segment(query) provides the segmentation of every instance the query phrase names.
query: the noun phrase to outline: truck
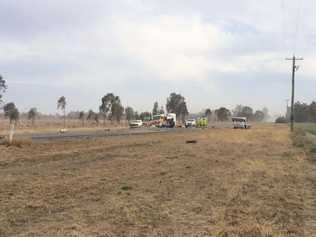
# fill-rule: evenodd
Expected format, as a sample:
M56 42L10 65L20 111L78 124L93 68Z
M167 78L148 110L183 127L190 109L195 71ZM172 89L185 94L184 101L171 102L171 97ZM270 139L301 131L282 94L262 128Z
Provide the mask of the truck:
M176 114L174 113L169 113L165 115L160 115L160 122L159 127L172 128L176 127L177 123L176 118Z
M159 114L155 114L157 115L153 115L150 120L147 119L146 121L144 118L143 125L146 127L159 127L161 123L162 117L165 115Z
M186 128L195 127L197 126L196 120L194 119L187 119L185 122L185 126Z
M233 127L235 129L248 129L252 126L248 123L248 119L245 117L232 117Z

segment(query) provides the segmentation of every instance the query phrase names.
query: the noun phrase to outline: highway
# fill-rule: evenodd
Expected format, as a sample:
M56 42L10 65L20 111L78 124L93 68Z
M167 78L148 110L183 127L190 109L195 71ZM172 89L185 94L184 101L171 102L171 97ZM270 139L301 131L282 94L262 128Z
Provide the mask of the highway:
M140 135L157 133L172 132L180 130L184 130L185 129L156 128L137 128L133 129L125 128L120 129L112 129L114 130L108 129L102 130L80 131L72 131L70 130L64 133L57 132L41 133L34 133L26 135L22 134L16 135L16 137L24 137L26 136L30 138L35 142L44 142L60 140L86 139L90 139L97 138L115 136L123 136Z

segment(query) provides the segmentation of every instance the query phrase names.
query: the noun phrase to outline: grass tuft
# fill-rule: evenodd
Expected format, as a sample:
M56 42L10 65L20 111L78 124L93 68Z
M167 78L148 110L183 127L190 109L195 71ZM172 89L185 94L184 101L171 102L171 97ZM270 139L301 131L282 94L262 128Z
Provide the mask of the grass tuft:
M128 191L132 189L132 187L130 186L125 185L121 187L121 190L126 191Z

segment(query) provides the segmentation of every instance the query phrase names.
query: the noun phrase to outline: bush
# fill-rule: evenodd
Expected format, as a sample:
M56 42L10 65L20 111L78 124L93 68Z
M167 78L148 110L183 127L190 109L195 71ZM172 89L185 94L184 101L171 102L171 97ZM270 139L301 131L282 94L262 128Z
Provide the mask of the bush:
M285 117L281 116L283 117L278 117L275 121L275 123L287 123L288 121Z

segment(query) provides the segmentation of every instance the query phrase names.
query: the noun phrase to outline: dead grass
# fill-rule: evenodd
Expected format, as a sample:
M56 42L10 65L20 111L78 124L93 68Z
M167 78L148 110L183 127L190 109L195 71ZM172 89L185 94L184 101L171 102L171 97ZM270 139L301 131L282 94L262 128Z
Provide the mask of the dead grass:
M31 144L22 148L10 147L0 147L0 236L218 236L263 237L304 236L307 227L304 222L304 193L308 187L304 186L306 166L306 160L301 153L292 148L287 127L272 125L263 125L246 131L229 129L208 129L198 132L159 134L129 137L115 137L93 140L48 144ZM195 144L187 144L186 140L197 140Z
M55 132L60 130L63 126L63 119L40 119L36 120L35 125L32 125L31 121L22 119L18 123L16 129L16 133L23 133L46 132L50 132L54 131ZM119 123L112 123L108 120L104 125L102 120L98 124L93 121L85 121L84 127L79 119L68 119L66 124L68 129L73 131L78 130L83 131L85 130L110 128L114 129L115 128L129 127L127 121L122 121ZM0 119L0 135L7 134L9 129L9 121L4 119Z
M28 146L31 146L32 142L33 141L29 138L14 138L10 144L9 140L6 137L2 139L0 143L0 146L4 146L9 147L9 146L21 148Z

